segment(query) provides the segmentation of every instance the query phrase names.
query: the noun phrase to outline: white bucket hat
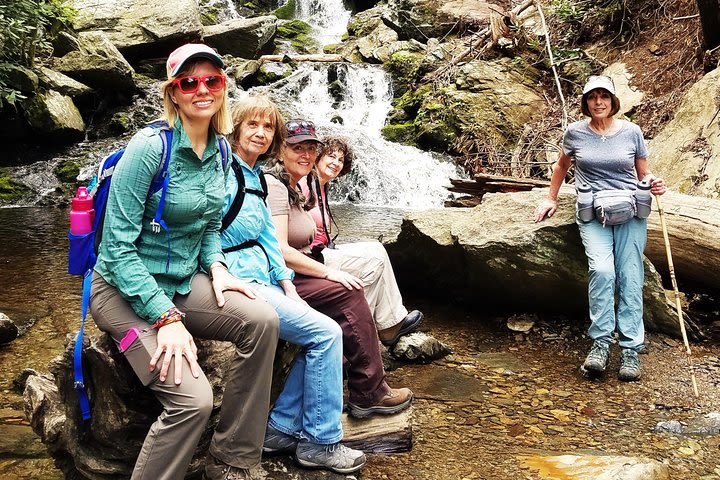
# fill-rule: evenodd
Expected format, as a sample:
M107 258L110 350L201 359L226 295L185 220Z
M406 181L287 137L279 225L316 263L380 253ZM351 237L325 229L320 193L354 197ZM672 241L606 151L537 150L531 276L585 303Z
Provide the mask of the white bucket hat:
M583 95L593 90L599 88L603 88L615 96L615 88L614 83L611 77L603 75L595 75L589 77L583 89Z

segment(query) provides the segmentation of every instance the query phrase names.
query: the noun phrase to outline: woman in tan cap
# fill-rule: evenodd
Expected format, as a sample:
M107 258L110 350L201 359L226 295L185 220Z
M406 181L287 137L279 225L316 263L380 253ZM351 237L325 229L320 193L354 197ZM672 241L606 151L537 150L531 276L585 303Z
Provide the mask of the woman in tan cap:
M590 76L583 89L581 112L591 119L576 122L569 125L564 135L562 152L553 173L549 195L535 210L534 221L538 222L553 215L557 208L558 191L572 162L576 164L575 177L578 191L577 222L589 265L589 284L588 293L591 323L588 333L593 341L592 347L580 370L587 377L599 377L606 369L614 333L617 328L621 351L619 379L627 382L640 379L640 364L638 354L644 347L643 304L642 288L644 279L643 252L645 245L650 196L646 193L648 203L642 208L638 194L648 190L655 195L662 195L666 189L663 179L653 176L648 168L647 151L642 132L638 126L628 121L614 118L620 108L613 81L609 76ZM615 308L615 294L617 290L619 300L617 312Z
M207 460L206 477L213 480L250 478L249 469L259 463L268 409L273 358L278 337L278 319L273 308L227 271L219 237L228 153L227 141L221 136L232 131L222 59L210 48L201 44L186 44L173 51L167 61L167 80L162 86L166 125L160 128L145 128L134 136L113 173L98 258L92 282L91 307L94 321L117 342L139 379L152 390L164 409L149 430L133 470L132 479L183 479L213 409L212 388L198 364L194 337L233 342L237 352L227 370L223 402ZM168 182L163 203L151 187L164 151L169 151Z

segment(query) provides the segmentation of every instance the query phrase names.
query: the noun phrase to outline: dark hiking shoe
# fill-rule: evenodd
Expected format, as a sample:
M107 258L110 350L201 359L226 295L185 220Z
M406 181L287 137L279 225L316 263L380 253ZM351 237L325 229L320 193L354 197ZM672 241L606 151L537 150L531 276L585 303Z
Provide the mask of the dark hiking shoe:
M391 389L377 404L366 407L362 407L349 403L348 410L349 415L356 418L365 418L374 414L388 415L398 413L408 408L412 403L414 396L413 392L407 388L402 388L398 389Z
M264 440L263 449L263 454L291 454L295 452L298 444L298 439L292 436L278 430L269 425L268 425Z
M589 353L580 369L581 373L586 376L592 378L600 376L605 370L607 366L609 357L609 345L595 341Z
M621 363L618 378L622 381L635 381L639 380L641 376L639 355L636 351L629 349L622 349L620 359Z
M349 448L339 443L328 445L322 445L313 443L306 441L302 441L298 443L296 451L296 460L299 465L306 468L323 469L327 469L337 473L346 474L355 472L361 469L366 461L366 457L363 452Z
M208 453L206 460L205 472L203 478L207 480L253 480L249 470L232 466L225 463L217 459L212 455Z

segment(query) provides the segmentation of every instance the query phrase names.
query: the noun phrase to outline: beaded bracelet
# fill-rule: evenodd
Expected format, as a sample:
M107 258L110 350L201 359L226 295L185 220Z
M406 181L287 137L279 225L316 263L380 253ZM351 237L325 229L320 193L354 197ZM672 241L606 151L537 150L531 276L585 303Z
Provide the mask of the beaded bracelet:
M149 329L158 329L164 326L168 325L172 323L181 322L184 320L185 314L175 307L172 307L161 315L158 319Z

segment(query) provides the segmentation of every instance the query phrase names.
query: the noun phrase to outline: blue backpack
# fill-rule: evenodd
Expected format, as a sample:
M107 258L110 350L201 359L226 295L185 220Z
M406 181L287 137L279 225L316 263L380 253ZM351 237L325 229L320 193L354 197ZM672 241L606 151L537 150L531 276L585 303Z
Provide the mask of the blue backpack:
M88 190L92 198L95 215L91 232L84 235L76 235L68 233L69 242L68 273L75 275L83 275L82 310L82 319L80 328L76 335L73 354L74 386L77 392L83 421L87 423L90 418L90 404L85 385L82 367L82 350L84 326L89 305L92 274L97 258L98 249L101 238L105 212L112 176L116 166L123 156L125 147L111 153L100 162L97 175L89 182ZM161 120L152 123L146 126L159 130L162 143L161 162L148 190L148 197L160 191L160 198L157 210L151 223L153 229L168 231L168 227L162 217L166 193L170 180L168 172L173 131L166 122ZM229 145L224 136L216 135L224 169L231 154ZM169 244L166 268L169 268Z

